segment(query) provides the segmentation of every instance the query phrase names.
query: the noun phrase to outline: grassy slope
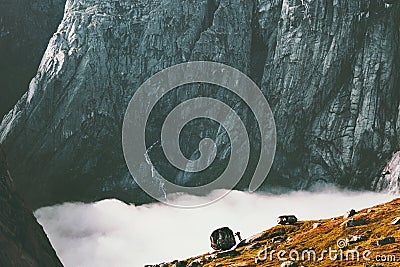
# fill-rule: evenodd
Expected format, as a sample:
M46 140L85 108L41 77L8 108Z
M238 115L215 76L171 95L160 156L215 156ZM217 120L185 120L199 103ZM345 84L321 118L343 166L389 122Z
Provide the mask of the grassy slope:
M259 252L267 246L278 251L282 249L289 253L292 249L296 249L301 253L304 249L312 248L316 251L318 259L321 255L322 250L330 248L338 250L337 240L363 234L367 236L369 240L353 244L349 244L343 251L358 249L360 253L360 261L352 261L350 255L348 260L337 261L332 261L327 253L323 261L308 261L307 253L304 260L301 259L295 262L300 266L382 266L400 266L400 225L391 225L391 221L396 217L400 216L400 198L387 203L371 208L375 211L369 213L367 209L359 211L353 218L357 219L361 218L367 220L367 225L347 228L340 224L346 221L342 216L332 219L309 221L299 221L295 225L283 226L279 225L263 232L258 238L235 250L241 253L237 256L227 256L206 261L203 266L279 266L282 262L277 257L275 252L272 262L268 253L268 259L261 263L255 264L255 260ZM376 241L388 236L392 236L396 238L396 243L382 246L376 246ZM376 255L396 256L396 262L384 262L375 260ZM278 236L284 236L289 237L289 241L279 242L272 242L272 238ZM372 260L368 261L363 260L362 253L366 250L373 252L367 257ZM188 263L194 260L208 257L211 253L189 259ZM315 229L311 226L317 222L322 223L322 225Z

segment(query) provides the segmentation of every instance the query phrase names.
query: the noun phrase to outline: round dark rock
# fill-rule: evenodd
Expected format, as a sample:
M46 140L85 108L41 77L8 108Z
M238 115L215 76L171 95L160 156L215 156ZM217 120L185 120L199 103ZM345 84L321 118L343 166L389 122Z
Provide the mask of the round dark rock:
M228 250L235 246L236 242L235 237L233 232L230 228L226 227L222 227L224 228L215 229L217 230L213 231L210 237L211 245L212 248L216 250Z

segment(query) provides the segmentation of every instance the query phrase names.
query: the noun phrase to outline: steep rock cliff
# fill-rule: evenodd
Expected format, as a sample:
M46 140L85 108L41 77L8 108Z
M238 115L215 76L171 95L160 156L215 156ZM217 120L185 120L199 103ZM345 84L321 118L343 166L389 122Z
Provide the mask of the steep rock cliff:
M274 112L278 133L278 148L272 172L265 186L276 185L298 188L307 188L319 181L361 188L371 188L372 181L398 146L399 115L399 3L381 0L355 1L263 0L259 1L235 0L172 1L166 0L132 1L69 0L60 26L50 41L37 74L29 86L29 90L5 118L0 127L1 138L10 157L10 164L18 189L35 207L67 200L92 200L107 197L117 197L124 200L138 202L145 201L144 195L137 187L126 169L121 150L121 125L127 103L141 83L158 71L177 63L194 60L208 60L221 62L237 68L247 74L260 85ZM229 148L226 144L226 134L215 127L199 134L198 128L189 129L184 141L188 148L185 155L195 156L199 137L210 136L220 145L219 162L211 170L216 173L226 164ZM242 116L253 140L252 145L253 151L259 151L257 130L254 119L244 105L223 90L211 86L205 91L211 96L229 102ZM169 110L184 99L202 94L198 86L189 86L169 96L158 108L156 112ZM169 171L169 177L184 184L208 178L203 176ZM159 129L159 118L149 125L152 135L149 142L159 152L160 148L154 136ZM251 175L253 160L246 175L247 179ZM162 162L162 156L158 167L168 169ZM29 172L31 179L24 179Z
M31 211L27 208L22 200L15 191L12 179L9 174L3 152L0 146L0 242L1 246L0 255L0 266L37 267L53 267L62 266L48 240L42 228L37 222Z
M399 11L399 2L386 1L283 1L281 15L276 34L273 53L267 55L262 85L266 95L274 109L274 115L277 121L278 139L279 143L276 164L279 178L283 177L289 183L295 182L307 186L319 179L338 183L342 185L368 188L372 179L383 167L385 162L396 149L398 142L396 131L400 93L399 88L399 20L395 14ZM270 23L264 23L265 27L269 27Z
M376 178L376 179L373 186L377 189L382 191L387 190L393 193L398 193L400 190L400 152L396 152L393 156L383 170L380 176Z
M2 0L0 3L0 119L4 116L27 90L29 82L35 75L41 59L50 38L56 29L61 20L65 4L65 0Z

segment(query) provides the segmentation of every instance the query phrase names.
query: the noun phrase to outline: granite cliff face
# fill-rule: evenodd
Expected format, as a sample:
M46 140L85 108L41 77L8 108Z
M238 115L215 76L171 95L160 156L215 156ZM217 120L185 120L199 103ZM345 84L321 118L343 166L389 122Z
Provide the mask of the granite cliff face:
M334 183L345 186L370 189L375 179L399 144L399 17L400 6L397 1L371 0L342 1L286 0L262 0L258 1L234 0L172 1L168 0L132 1L69 0L60 26L50 41L38 71L27 92L4 119L0 127L1 139L10 158L10 165L18 190L35 207L68 200L81 200L88 201L108 197L116 197L128 201L140 202L147 201L126 170L121 148L121 129L124 112L130 99L139 85L156 72L178 63L196 60L207 60L225 63L246 73L259 85L269 102L274 113L278 134L277 153L273 169L264 187L276 185L294 188L308 188L317 183ZM165 169L172 180L182 184L195 183L209 177L176 172L163 163L157 136L164 113L185 99L204 94L226 101L240 113L251 135L253 152L259 151L258 141L260 137L253 117L243 104L232 95L214 87L187 86L170 95L156 110L156 118L149 123L149 142L159 167ZM226 134L216 126L209 128L206 122L200 122L193 130L189 129L182 138L187 146L186 156L196 157L199 138L212 137L219 146L218 162L210 170L217 173L226 163L229 147L226 143ZM249 179L253 167L251 163L245 176Z
M4 0L0 2L0 96L0 117L3 117L26 91L30 80L35 76L38 67L42 56L50 38L56 29L62 18L65 2L65 0Z
M327 1L283 1L282 11L276 34L276 40L273 53L268 53L262 82L262 86L274 110L280 144L275 167L289 183L293 178L302 184L306 183L311 184L317 179L325 181L333 181L345 186L368 187L371 180L383 166L384 162L398 146L398 136L396 132L399 102L399 21L395 14L399 9L399 3L395 1Z
M31 211L25 205L23 201L15 191L12 179L9 173L4 155L0 146L0 241L1 245L0 258L0 266L37 267L53 267L62 266L48 240L42 228L37 222Z

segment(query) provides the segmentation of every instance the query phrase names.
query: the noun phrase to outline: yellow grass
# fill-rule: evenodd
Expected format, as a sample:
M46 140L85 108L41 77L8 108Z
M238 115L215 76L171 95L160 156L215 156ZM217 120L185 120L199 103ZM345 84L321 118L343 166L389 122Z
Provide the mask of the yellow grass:
M284 257L289 258L288 254L292 249L300 252L299 259L294 261L300 266L316 267L325 266L352 266L375 267L400 266L400 225L391 225L391 221L396 217L400 217L400 198L388 203L376 206L372 208L373 212L368 212L368 208L360 211L352 218L359 219L365 219L367 224L355 227L346 227L342 225L346 220L342 216L334 218L336 220L329 219L309 221L300 221L293 225L283 226L279 225L265 231L258 240L236 249L241 254L233 257L228 256L206 261L203 266L215 267L220 266L280 266L283 261L279 260L277 256L277 251L283 250L287 253ZM349 238L355 235L366 235L369 240L353 244L349 244L343 251L344 255L350 253L347 260L331 260L327 253L321 258L322 251L331 249L338 250L337 240ZM257 256L265 247L269 247L268 251L275 250L271 260L270 252L267 255L267 259L261 263L255 264L255 260ZM381 246L376 246L377 241L388 236L394 236L397 243ZM306 252L303 257L301 253L308 249L315 251L317 259L314 261L312 256L310 261ZM277 236L284 236L290 239L286 241L273 243L271 239ZM187 259L188 263L200 258L204 259L215 252ZM348 252L356 249L359 253L360 260L352 260L352 253ZM391 258L389 262L378 261L376 256ZM322 223L318 228L312 230L312 225L317 222ZM363 253L368 249L372 254L367 254L364 260ZM355 251L353 255L357 258ZM259 247L251 247L251 245ZM253 243L260 243L256 245Z

